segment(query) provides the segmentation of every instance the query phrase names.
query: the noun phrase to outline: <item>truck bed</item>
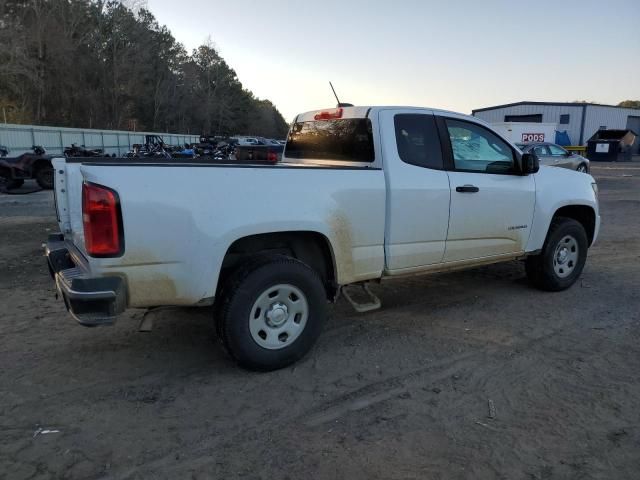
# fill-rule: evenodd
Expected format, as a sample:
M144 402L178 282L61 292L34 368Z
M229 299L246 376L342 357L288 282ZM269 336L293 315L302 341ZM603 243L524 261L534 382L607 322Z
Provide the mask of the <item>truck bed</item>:
M213 298L223 258L234 241L245 236L273 232L303 231L320 232L333 246L338 279L341 284L379 277L384 267L385 178L382 170L377 168L280 163L276 165L252 162L224 162L203 158L188 161L160 158L56 158L56 199L61 231L72 240L73 247L84 253L81 195L82 181L106 186L118 192L122 212L125 243L124 255L116 258L87 258L92 272L123 276L129 281L129 307L156 305L193 305Z
M323 169L346 170L382 170L380 167L356 165L352 166L348 165L337 165L324 163L280 162L275 163L261 159L254 159L222 160L206 156L182 159L178 158L152 157L72 157L64 158L67 164L75 164L105 166L140 166L157 165L178 167L183 166L234 167L243 168L252 167L259 168L263 167L276 168L308 168Z

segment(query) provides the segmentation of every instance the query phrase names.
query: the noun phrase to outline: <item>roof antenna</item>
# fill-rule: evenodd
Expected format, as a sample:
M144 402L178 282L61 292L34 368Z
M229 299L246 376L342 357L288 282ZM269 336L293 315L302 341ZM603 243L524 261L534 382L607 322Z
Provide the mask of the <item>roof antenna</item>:
M341 103L339 99L333 86L331 81L329 81L330 86L336 99L338 108L343 107L353 107L353 104L347 103Z

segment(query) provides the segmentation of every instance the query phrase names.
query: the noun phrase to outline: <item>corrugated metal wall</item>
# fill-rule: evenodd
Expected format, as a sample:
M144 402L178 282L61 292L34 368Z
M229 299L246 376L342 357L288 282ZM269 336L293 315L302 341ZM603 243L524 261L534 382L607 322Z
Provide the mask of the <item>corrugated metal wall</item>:
M602 126L608 129L627 129L628 116L640 116L640 110L616 107L612 107L589 105L587 108L587 113L585 121L584 142L586 143L593 134ZM640 134L640 132L635 133Z
M475 112L474 115L490 123L505 122L505 115L525 115L542 114L542 122L558 123L558 130L567 130L571 141L573 145L580 145L583 105L546 105L526 104L524 105L517 105ZM609 129L627 129L628 116L640 116L640 110L610 106L603 106L586 104L584 130L582 141L583 146L601 125ZM560 117L564 114L570 114L569 124L560 124Z
M172 145L182 145L186 143L196 143L200 140L197 135L118 131L108 130L80 129L10 124L0 124L0 144L9 148L11 156L15 156L30 150L33 145L41 146L50 154L62 154L64 148L74 143L78 145L84 145L88 148L101 148L109 155L114 154L118 156L124 155L131 149L133 144L139 144L144 143L144 135L153 134L161 136L165 143Z
M505 122L505 115L528 115L543 114L542 123L557 123L559 131L566 130L573 145L577 145L580 139L580 135L582 116L582 106L570 106L538 105L530 104L528 105L519 105L483 111L475 112L475 116L484 120L490 123ZM560 116L564 114L569 114L569 124L560 124Z

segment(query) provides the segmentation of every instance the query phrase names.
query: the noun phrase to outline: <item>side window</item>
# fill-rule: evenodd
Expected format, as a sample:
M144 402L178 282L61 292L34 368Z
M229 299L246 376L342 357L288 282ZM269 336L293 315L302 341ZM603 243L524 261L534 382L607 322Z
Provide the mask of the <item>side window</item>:
M515 162L513 150L508 144L491 131L479 125L473 123L451 119L446 119L446 123L451 145L455 170L459 170L489 173L512 173L515 169Z
M565 156L567 152L563 149L555 145L549 145L548 147L550 151L552 156Z
M440 141L434 115L428 114L398 114L394 116L396 140L398 154L403 162L414 165L428 168L439 169L443 169L443 161Z
M550 155L549 151L545 145L538 145L533 148L534 152L537 156L548 156Z

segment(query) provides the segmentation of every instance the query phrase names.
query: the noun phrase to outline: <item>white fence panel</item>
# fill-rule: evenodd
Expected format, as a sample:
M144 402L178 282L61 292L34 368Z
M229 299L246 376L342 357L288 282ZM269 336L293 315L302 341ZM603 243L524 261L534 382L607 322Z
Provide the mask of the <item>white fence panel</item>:
M85 143L84 137L81 132L76 132L62 131L63 147L69 147L73 144L80 146Z
M50 151L56 150L60 148L60 132L35 130L34 133L34 145L42 146L45 150Z
M109 155L113 154L120 155L119 147L118 142L118 136L117 132L104 132L102 138L104 143L104 147L105 153L109 154Z
M15 156L30 150L33 145L41 146L50 154L62 154L65 147L75 144L79 146L83 145L89 149L104 149L107 154L122 156L132 149L132 144L143 144L145 140L145 135L158 135L169 145L183 145L187 143L196 143L200 140L198 135L143 132L136 132L105 130L64 128L26 125L6 124L0 124L0 145L8 147L11 156Z
M119 143L121 150L119 155L123 155L127 153L127 152L130 148L131 143L130 139L130 135L127 133L123 133L119 132L118 135L118 145Z
M16 148L27 149L31 148L34 144L34 140L33 135L31 131L9 130L0 137L0 145L3 145L7 147L11 150L14 150L15 146L20 146Z

